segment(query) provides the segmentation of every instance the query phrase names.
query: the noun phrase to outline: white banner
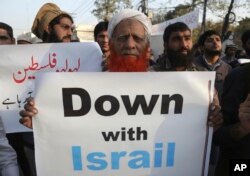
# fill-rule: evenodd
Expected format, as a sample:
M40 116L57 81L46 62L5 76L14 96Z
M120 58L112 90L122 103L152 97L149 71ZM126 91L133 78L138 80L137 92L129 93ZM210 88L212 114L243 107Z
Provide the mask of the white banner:
M163 34L165 29L167 26L176 22L183 22L188 25L190 29L193 29L198 27L199 14L199 10L198 9L191 12L177 18L171 19L173 20L168 20L164 22L157 24L153 25L152 28L152 35L161 35Z
M84 72L101 71L102 54L98 45L93 42L87 42L85 43L73 43L43 44L21 45L1 45L0 48L1 57L0 62L0 109L4 124L7 133L15 132L30 131L19 123L19 111L22 110L27 98L34 95L34 81L38 72Z
M76 73L68 74L46 73L40 74L36 86L36 103L39 113L33 120L36 152L36 163L38 176L67 176L71 175L78 176L161 176L167 175L176 176L197 176L206 175L209 156L211 139L208 134L207 120L208 108L213 90L213 85L215 76L214 72L158 72L136 73Z

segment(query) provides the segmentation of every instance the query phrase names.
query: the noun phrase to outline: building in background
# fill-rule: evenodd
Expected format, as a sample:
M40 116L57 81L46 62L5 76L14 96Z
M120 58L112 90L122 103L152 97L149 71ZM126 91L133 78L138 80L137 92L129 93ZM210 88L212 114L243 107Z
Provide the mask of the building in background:
M79 25L77 26L76 27L77 35L80 41L94 41L94 29L95 25Z

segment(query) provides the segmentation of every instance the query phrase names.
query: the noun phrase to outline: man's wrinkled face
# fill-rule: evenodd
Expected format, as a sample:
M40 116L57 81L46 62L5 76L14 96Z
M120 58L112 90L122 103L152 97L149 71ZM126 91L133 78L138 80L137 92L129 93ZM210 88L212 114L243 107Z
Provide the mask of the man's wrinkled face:
M110 57L108 67L109 71L147 71L148 65L148 57L147 59L148 52L150 52L148 36L146 34L143 24L138 21L134 19L127 19L120 22L116 27L111 38L110 43Z
M203 47L204 53L211 56L218 55L220 55L222 50L222 44L220 36L216 35L210 35L212 36L208 36L205 41Z
M66 17L65 17L61 19L59 23L54 25L52 31L51 29L49 36L50 34L50 41L53 42L71 42L72 34L73 36L74 26L70 19Z
M235 56L237 49L238 48L232 47L227 47L226 51L226 55L231 56Z
M102 51L104 52L108 52L109 50L109 45L108 32L106 31L102 31L98 33L95 40L96 40L96 41L99 45Z
M14 44L14 40L12 39L11 38L8 34L6 30L1 28L0 29L0 45L5 45Z
M193 44L192 41L192 35L190 30L186 30L184 31L180 31L172 32L170 35L169 40L164 43L164 46L167 53L167 56L169 60L171 63L172 67L176 68L177 67L185 67L191 62L192 58L192 52L191 52Z

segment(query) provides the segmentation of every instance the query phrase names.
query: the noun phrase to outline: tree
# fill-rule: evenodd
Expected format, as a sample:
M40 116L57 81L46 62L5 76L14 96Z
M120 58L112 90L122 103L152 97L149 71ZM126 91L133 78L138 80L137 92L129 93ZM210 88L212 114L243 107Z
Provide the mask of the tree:
M239 25L236 26L234 32L234 42L239 46L241 46L241 36L245 31L250 29L250 18L243 18L240 22L239 20Z
M245 9L245 14L250 8L250 1L248 0L206 0L207 2L206 11L211 13L216 16L219 20L216 20L222 23L223 21L225 22L224 29L220 28L222 29L218 30L223 32L222 33L226 34L228 30L231 26L230 25L232 20L231 18L233 13L231 13L236 11L236 9L241 10ZM172 8L170 11L168 7L163 8L165 7L164 6L159 10L155 10L156 13L154 15L153 24L158 23L178 17L187 13L191 11L196 8L201 9L204 11L204 4L205 0L190 0L190 3L182 4ZM205 19L208 17L206 16L205 15L204 24L205 25L207 20L212 20L210 19ZM239 16L236 15L236 21L238 20ZM204 26L203 30L207 30ZM164 3L167 4L169 3Z
M203 5L203 0L192 0L192 3L190 3L180 4L175 7L170 8L168 7L163 7L159 10L154 10L157 11L154 15L154 17L152 21L153 24L159 23L164 21L173 19L183 15L190 12L195 8L201 6L202 3ZM169 3L164 3L167 4Z
M94 3L94 5L97 7L92 12L94 16L95 16L99 19L104 20L109 20L109 19L112 15L113 14L117 12L118 10L126 8L132 8L131 1L132 0L96 0Z

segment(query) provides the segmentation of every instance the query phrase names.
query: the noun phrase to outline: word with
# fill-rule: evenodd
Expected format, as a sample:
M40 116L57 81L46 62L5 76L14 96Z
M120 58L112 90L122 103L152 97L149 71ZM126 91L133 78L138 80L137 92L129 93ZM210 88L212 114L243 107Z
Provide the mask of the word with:
M9 105L11 105L18 104L18 108L21 108L21 103L25 104L27 101L27 99L31 97L32 91L31 91L27 93L28 95L28 97L22 102L23 101L19 99L19 95L17 93L17 97L16 101L10 101L10 98L5 99L2 103L2 104L6 106L6 109L9 109Z
M55 68L57 64L56 53L53 53L51 58L51 54L49 52L48 63L49 64L43 65L41 66L35 59L32 55L31 59L31 63L28 67L23 69L24 70L18 70L17 73L13 73L13 78L14 82L18 84L23 83L26 79L33 80L37 77L34 76L34 73L33 74L29 72L34 72L40 71L46 69L51 69ZM69 68L68 59L66 59L65 63L65 67L60 69L58 68L54 71L59 72L78 72L80 68L80 59L79 57L77 67L73 68ZM29 73L29 76L27 76L28 74Z
M163 149L163 143L155 143L154 147L154 151L150 153L149 151L143 150L135 150L130 152L124 151L107 153L101 152L92 152L88 153L84 152L86 155L86 169L93 171L98 171L107 169L116 170L120 170L120 163L123 161L128 161L127 166L130 169L141 169L150 168L173 167L174 165L175 147L175 143L171 142L172 143L167 143ZM81 146L72 146L72 159L74 171L80 171L84 170L82 160L82 151ZM166 156L163 156L164 148L166 151ZM165 164L163 167L163 160L164 159ZM151 160L153 161L151 167ZM110 159L107 159L109 155ZM122 168L123 170L127 168Z
M141 135L143 140L147 140L147 131L145 130L141 130L141 127L136 127L136 129L130 128L126 131L126 128L122 126L121 131L111 132L113 131L106 132L102 132L103 137L105 141L117 141L120 135L121 142L122 141L126 141L127 139L126 135L127 136L129 141L141 140Z
M81 88L62 88L62 93L64 112L64 117L80 116L84 116L90 111L91 107L91 98L89 94L85 89ZM138 95L137 94L132 106L129 95L121 95L121 97L123 104L126 109L128 115L136 115L139 107L140 106L144 115L150 115L154 108L160 95L152 95L149 104L147 104L146 100L144 95ZM105 116L112 116L116 114L119 110L120 106L119 100L115 96L109 95L103 95L96 99L94 104L96 112L100 115ZM174 113L177 114L181 114L183 106L183 97L179 94L175 94L171 96L164 93L161 97L161 114L168 114L169 110L170 102L173 101L175 102ZM81 105L80 109L74 109L73 104L73 95L78 96L81 100ZM111 107L108 111L104 107L104 102L110 102Z

